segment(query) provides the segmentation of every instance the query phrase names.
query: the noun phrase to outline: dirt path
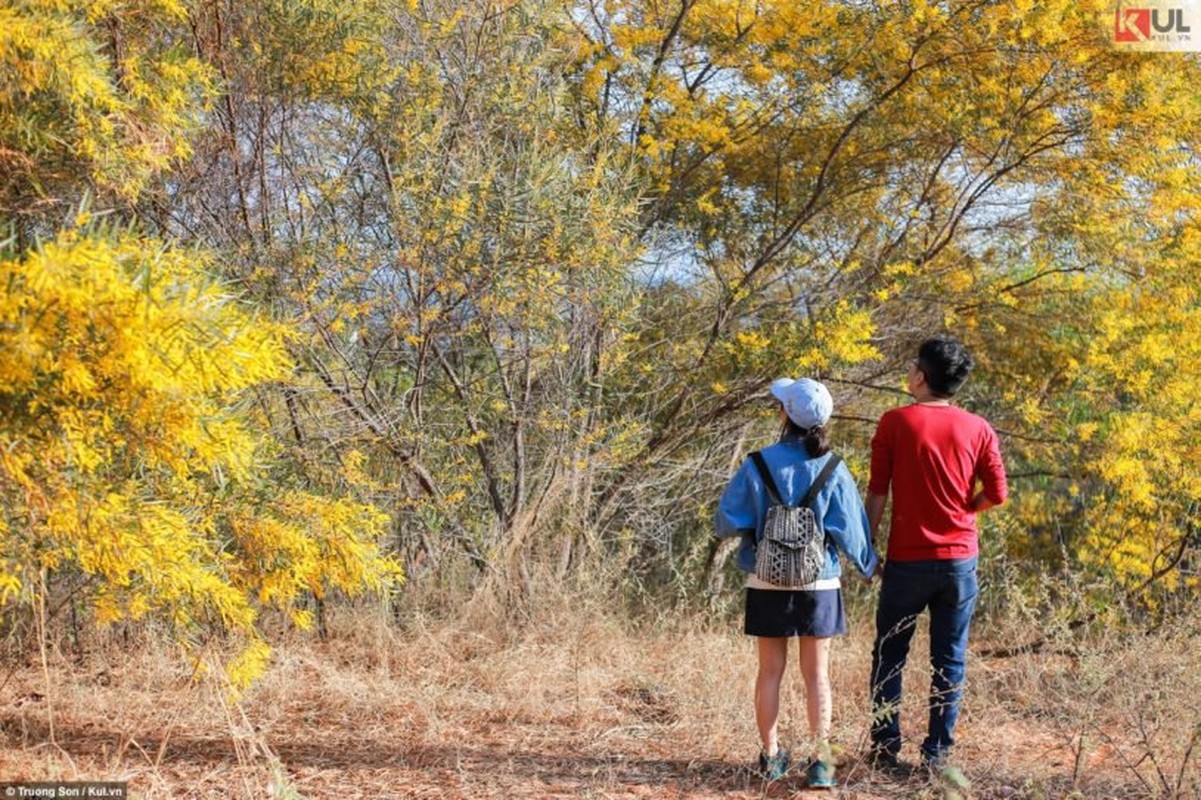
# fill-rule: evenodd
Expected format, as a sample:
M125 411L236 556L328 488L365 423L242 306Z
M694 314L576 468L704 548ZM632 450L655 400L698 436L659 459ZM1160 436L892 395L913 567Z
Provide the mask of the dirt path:
M600 629L565 643L553 639L501 643L457 632L383 641L284 645L269 676L235 705L225 704L214 687L191 683L188 671L164 653L122 661L117 654L95 655L85 666L57 666L50 698L37 668L16 668L0 698L0 780L127 780L133 797L156 798L724 798L840 798L844 800L945 797L938 786L921 779L901 783L873 773L857 759L863 748L865 642L853 638L842 643L834 668L840 788L833 792L806 791L799 776L767 785L748 769L756 750L746 670L753 661L744 640L735 636L639 639ZM1032 662L976 663L962 724L958 754L978 800L1143 799L1156 796L1123 759L1129 757L1056 710L1048 686L1071 685L1073 664L1046 658ZM788 688L782 730L785 743L804 748L800 687ZM921 719L923 697L907 698L906 723ZM55 743L46 724L48 705L55 705ZM923 686L919 664L909 686Z

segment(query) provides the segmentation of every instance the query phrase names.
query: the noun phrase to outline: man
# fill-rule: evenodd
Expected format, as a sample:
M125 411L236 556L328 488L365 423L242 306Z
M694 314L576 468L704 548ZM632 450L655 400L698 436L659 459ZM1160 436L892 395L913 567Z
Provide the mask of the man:
M932 676L927 737L921 746L922 763L935 770L946 768L962 697L969 627L978 594L976 567L978 551L977 514L1007 500L1007 482L996 433L985 419L950 404L975 364L964 346L948 336L923 341L908 374L908 390L916 402L884 413L873 438L867 509L871 534L874 541L891 488L892 512L877 616L871 680L873 707L871 759L876 766L893 772L907 769L898 758L901 742L899 710L902 694L902 674L918 615L929 608Z

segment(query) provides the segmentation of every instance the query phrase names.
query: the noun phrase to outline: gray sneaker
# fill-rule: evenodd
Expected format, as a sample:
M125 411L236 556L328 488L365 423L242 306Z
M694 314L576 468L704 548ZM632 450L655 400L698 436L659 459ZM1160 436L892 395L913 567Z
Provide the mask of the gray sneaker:
M775 756L768 756L762 751L759 756L759 773L764 780L773 781L782 779L788 772L791 765L790 755L788 751L780 748Z
M806 784L808 788L817 789L831 789L837 786L834 766L828 762L820 760L813 760L806 769Z

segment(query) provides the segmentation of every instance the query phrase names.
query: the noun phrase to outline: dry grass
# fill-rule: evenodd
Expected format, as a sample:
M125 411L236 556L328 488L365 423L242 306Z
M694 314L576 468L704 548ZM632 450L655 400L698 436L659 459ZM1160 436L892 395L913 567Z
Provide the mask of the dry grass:
M746 769L757 748L750 703L754 664L753 646L732 624L706 627L687 620L635 630L602 613L564 608L517 627L483 613L473 622L435 623L417 614L398 627L371 616L333 620L334 639L324 642L284 636L269 675L233 707L211 685L197 682L172 652L145 646L129 654L112 644L94 649L79 662L59 656L52 661L56 743L49 743L44 682L36 659L11 665L0 699L0 776L7 780L128 780L135 796L151 798L636 797L809 797L795 780L766 787ZM958 753L979 799L1196 797L1198 774L1194 752L1201 686L1194 665L1198 637L1178 631L1132 641L1000 658L973 657ZM856 620L853 635L836 643L834 660L835 732L843 750L840 798L941 797L929 783L894 784L857 763L866 737L866 688L871 644L866 620ZM907 677L905 721L910 736L924 726L924 640L919 632ZM799 678L791 671L782 725L784 740L804 749L806 735ZM974 648L1013 638L984 630Z

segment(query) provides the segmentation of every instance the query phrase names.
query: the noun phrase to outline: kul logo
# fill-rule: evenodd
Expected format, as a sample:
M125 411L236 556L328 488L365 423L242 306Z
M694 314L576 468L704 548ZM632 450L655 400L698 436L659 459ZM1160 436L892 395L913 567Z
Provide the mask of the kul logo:
M1116 12L1115 39L1118 42L1139 42L1149 40L1150 36L1151 13L1150 9L1125 9L1119 8Z
M1168 9L1128 8L1120 8L1116 11L1115 26L1115 42L1143 42L1151 40L1152 30L1161 34L1175 33L1186 34L1191 32L1191 27L1184 24L1183 8ZM1161 19L1161 14L1166 15L1166 19Z

